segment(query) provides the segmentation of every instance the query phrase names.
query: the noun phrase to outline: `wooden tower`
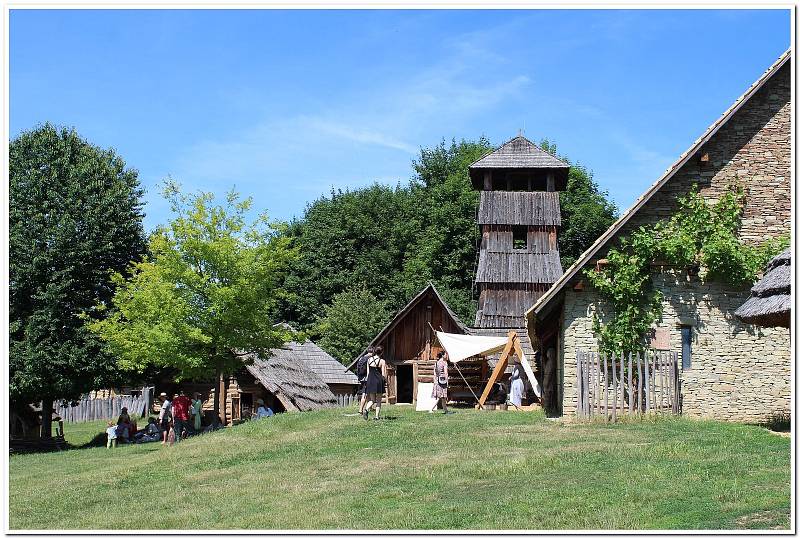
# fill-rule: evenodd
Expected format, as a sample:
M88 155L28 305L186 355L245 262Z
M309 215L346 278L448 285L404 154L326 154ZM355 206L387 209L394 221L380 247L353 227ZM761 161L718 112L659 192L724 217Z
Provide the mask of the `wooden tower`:
M517 136L470 165L469 170L473 188L481 190L478 223L482 234L478 266L475 279L479 294L475 328L525 328L525 312L563 274L557 242L561 219L558 192L566 188L569 165L542 150L522 136Z

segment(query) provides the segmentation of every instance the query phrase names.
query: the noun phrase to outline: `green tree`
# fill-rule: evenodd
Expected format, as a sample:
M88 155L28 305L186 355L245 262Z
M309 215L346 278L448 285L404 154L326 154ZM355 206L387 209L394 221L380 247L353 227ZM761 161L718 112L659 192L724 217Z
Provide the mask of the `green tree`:
M88 390L113 384L119 381L115 358L106 352L99 341L86 329L79 314L97 304L110 300L114 288L109 277L111 271L123 272L131 260L140 259L145 247L142 225L142 193L136 171L125 167L124 161L112 150L101 149L82 139L75 130L47 124L17 136L10 144L9 265L10 350L9 365L10 399L17 404L42 401L42 436L50 437L53 400L75 399Z
M390 320L392 314L385 301L380 300L363 286L334 295L330 304L325 307L323 316L319 318L315 328L316 333L322 336L318 343L321 347L341 362L347 365L354 359L386 324Z
M544 138L539 144L542 149L570 164L570 168L566 190L560 194L560 200L562 227L559 233L559 248L562 265L565 269L572 265L583 252L590 247L595 240L611 226L618 216L617 206L609 200L607 192L601 191L593 178L592 172L579 163L572 164L567 156L557 155L557 145Z
M224 205L215 205L212 194L182 195L175 183L167 182L164 195L170 200L175 217L153 234L150 240L150 257L132 265L129 278L117 273L112 278L117 287L108 316L90 324L90 328L99 335L120 358L120 367L129 370L140 371L150 366L176 369L180 379L206 380L233 373L244 364L244 355L252 353L267 356L271 348L278 347L292 337L287 329L274 325L269 315L283 292L280 286L288 263L294 254L279 226L271 225L264 214L248 223L247 215L251 207L251 199L240 200L236 192L229 193ZM216 418L220 408L219 392L215 392L214 412ZM98 311L105 311L104 305L98 305Z
M397 279L409 246L411 200L408 188L375 185L352 191L334 191L309 205L302 220L291 225L290 236L299 253L285 284L290 294L279 310L284 320L297 322L305 329L310 329L335 295L357 287L364 287L393 308L399 307L406 299L401 282Z
M453 310L468 324L474 319L476 307L472 290L476 267L479 232L476 221L479 192L473 189L469 176L468 166L492 148L488 140L482 138L477 141L453 141L447 146L443 140L437 147L421 150L419 158L413 162L415 175L411 181L415 212L411 215L412 242L404 266L402 280L407 298L418 292L429 280L435 284Z

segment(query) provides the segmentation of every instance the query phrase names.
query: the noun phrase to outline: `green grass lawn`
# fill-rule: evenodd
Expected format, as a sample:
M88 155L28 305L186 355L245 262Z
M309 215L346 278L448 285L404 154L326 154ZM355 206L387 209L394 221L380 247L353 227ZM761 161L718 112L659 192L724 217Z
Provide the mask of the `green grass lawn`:
M387 420L377 422L344 416L355 409L281 415L189 439L170 448L154 443L108 450L104 447L14 456L10 459L10 529L685 529L789 528L790 522L790 440L754 426L674 418L608 425L551 421L536 413L458 411L452 415L417 413L407 407L387 407ZM102 422L66 426L66 439L77 446L104 428Z

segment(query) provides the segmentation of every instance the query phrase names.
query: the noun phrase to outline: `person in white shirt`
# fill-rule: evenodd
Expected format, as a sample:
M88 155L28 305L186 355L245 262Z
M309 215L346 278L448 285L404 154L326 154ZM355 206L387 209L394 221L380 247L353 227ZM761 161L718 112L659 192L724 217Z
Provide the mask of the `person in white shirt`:
M267 417L270 417L274 415L274 413L270 407L266 407L263 399L258 399L257 401L258 407L255 415L255 419L259 419Z
M167 444L168 435L172 425L172 403L168 398L167 393L162 392L159 397L161 404L161 408L159 414L159 422L163 435L162 445Z
M117 426L115 422L109 421L107 424L108 428L106 429L108 439L107 440L107 448L116 447L117 443Z

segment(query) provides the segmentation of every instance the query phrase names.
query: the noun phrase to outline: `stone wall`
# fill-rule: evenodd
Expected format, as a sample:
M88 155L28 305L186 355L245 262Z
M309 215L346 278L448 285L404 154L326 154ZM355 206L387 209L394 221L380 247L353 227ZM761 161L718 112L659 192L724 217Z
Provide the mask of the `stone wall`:
M691 367L681 371L683 403L682 414L690 416L759 422L773 414L789 411L791 394L791 354L789 330L784 328L763 328L739 322L732 314L748 296L747 291L732 289L716 283L704 283L698 278L688 278L685 272L665 272L654 276L654 285L664 293L663 315L657 326L669 330L671 349L678 352L682 364L681 325L692 326ZM589 285L582 292L571 291L566 292L563 319L562 356L564 360L564 414L574 414L577 401L576 374L576 350L597 350L597 342L592 331L592 319L598 299L596 291Z
M663 320L658 325L669 329L672 349L681 352L681 324L693 327L692 367L681 373L683 388L683 413L687 415L751 421L763 419L773 413L788 412L790 405L790 349L789 330L780 328L762 328L737 322L732 313L747 299L748 291L730 289L715 283L704 283L698 278L689 279L685 271L654 275L654 281L665 297ZM695 182L706 199L714 201L733 184L743 185L747 196L740 235L747 243L758 244L766 239L789 234L791 225L791 144L790 65L788 61L728 121L628 222L614 238L619 238L640 225L667 218L675 212L677 197L684 196ZM576 379L576 350L597 350L591 322L597 303L597 294L585 280L583 292L572 290L577 278L564 288L559 357L563 371L563 406L565 415L574 413L577 400ZM701 154L709 154L707 163L699 160ZM598 253L598 259L607 251L607 247Z

